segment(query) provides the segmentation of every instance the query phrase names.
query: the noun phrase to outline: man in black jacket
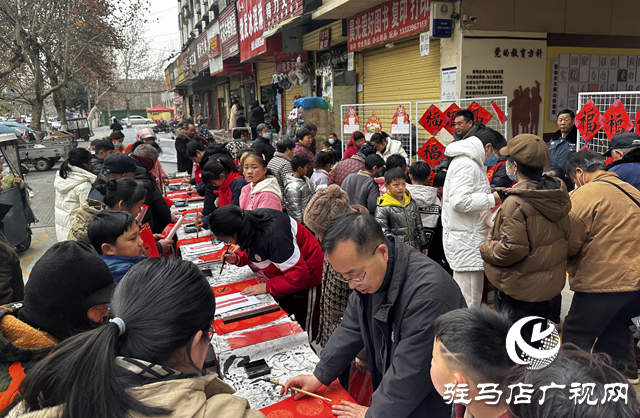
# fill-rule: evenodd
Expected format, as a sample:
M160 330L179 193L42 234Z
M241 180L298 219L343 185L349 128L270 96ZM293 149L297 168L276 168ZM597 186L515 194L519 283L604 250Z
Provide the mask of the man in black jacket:
M267 163L274 157L275 149L271 143L271 134L269 126L264 123L262 123L257 126L258 137L255 140L251 145L251 148L256 150L264 156Z
M381 228L371 215L359 213L347 213L334 218L325 232L322 242L324 252L332 266L353 289L340 325L334 332L321 354L321 359L312 375L300 375L287 381L282 391L283 395L292 386L313 392L323 384L328 385L344 371L362 348L366 348L374 389L369 408L346 402L333 407L334 414L338 416L377 418L388 417L401 418L436 417L449 418L451 410L434 388L429 376L432 355L434 322L441 314L467 306L457 285L449 275L433 261L405 244L386 239Z
M131 155L137 167L142 167L147 171L144 173L136 172L134 179L140 181L144 184L146 191L145 202L143 203L149 207L142 221L143 224L148 222L151 229L154 234L161 233L168 224L177 221L176 217L172 214L168 205L164 199L161 192L158 188L156 178L148 172L154 167L159 155L158 151L152 145L141 145Z
M191 174L193 165L186 154L186 148L189 142L193 140L199 140L205 147L208 145L208 141L198 135L194 124L189 124L184 128L180 128L176 130L176 134L174 146L175 146L177 158L177 166L178 172L187 172Z
M226 144L221 144L213 143L205 148L202 144L197 141L191 141L188 145L186 150L188 158L194 163L198 163L204 173L204 167L209 161L213 161L220 158L226 158L231 164L235 164L230 152L226 148ZM201 212L202 217L208 216L216 209L215 202L217 197L214 192L218 189L212 184L206 184L202 182L196 184L195 177L189 180L191 185L187 190L188 194L197 193L205 198L203 210Z

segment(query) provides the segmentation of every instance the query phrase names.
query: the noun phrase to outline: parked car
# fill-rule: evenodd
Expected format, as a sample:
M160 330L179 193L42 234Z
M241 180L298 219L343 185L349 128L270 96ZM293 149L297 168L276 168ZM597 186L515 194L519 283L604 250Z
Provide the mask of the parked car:
M155 122L151 119L147 118L143 118L142 116L136 115L131 115L131 117L129 118L122 118L120 122L127 125L132 124L148 124L153 123Z

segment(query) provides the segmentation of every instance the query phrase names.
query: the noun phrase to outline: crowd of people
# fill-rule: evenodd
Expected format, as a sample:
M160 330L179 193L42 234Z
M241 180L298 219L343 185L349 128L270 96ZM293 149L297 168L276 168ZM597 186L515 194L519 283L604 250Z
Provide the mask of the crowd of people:
M454 115L455 135L436 168L407 154L400 142L383 131L369 136L354 131L344 149L334 132L321 145L317 126L309 124L292 136L277 139L262 116L250 141L236 130L232 142L207 142L191 124L177 131L178 170L191 174L184 181L188 193L204 197L204 207L195 224L228 245L223 257L228 264L260 269L267 281L244 289L244 295L271 294L285 312L293 315L321 351L314 374L291 377L280 391L284 395L292 386L313 392L337 379L347 387L352 363L357 357L371 375L373 393L364 405L345 402L331 406L338 417L459 417L492 418L640 416L640 405L630 385L639 382L631 319L640 314L640 278L634 241L640 234L640 136L632 132L615 135L604 157L586 148L576 152L575 115L567 109L558 114L558 130L549 144L533 134L521 134L507 142L501 134L474 121L472 112L463 110ZM57 243L37 261L25 287L17 256L0 233L0 349L1 415L13 417L262 416L222 381L203 369L211 337L216 302L208 282L196 265L175 257L151 257L142 233L150 231L158 254L170 254L175 245L160 233L177 220L162 192L168 178L158 160L160 151L154 131L141 129L135 143L124 149L120 130L91 144L91 149L72 149L54 181ZM553 321L562 328L562 346L555 361L536 371L516 363L505 342L514 322L534 316L521 330L525 343L536 349L548 349L540 335ZM574 382L594 384L590 392L532 391L529 403L511 401L523 387L571 387ZM574 294L566 319L560 319L561 292L567 281ZM624 401L612 401L606 385L625 384ZM487 403L486 383L505 395ZM245 115L237 102L230 113L235 124ZM593 397L610 402L574 402L574 396ZM251 104L252 120L259 119L259 104Z

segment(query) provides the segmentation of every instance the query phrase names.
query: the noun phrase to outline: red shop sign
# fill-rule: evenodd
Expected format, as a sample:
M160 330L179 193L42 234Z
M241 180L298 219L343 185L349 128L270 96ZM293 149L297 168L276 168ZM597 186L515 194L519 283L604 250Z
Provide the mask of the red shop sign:
M244 61L252 57L266 52L266 39L262 38L265 27L264 23L263 4L262 0L239 0L237 3L238 19L238 23L240 35L240 47L241 61Z
M319 45L318 49L321 50L325 50L329 48L330 32L330 27L319 32Z
M392 0L368 11L348 19L348 50L352 51L384 43L416 33L428 30L430 23L430 0Z
M197 38L196 45L196 52L198 72L204 71L205 69L209 67L208 44L207 34L206 30Z
M288 19L296 17L301 15L303 11L303 0L264 0L265 30L270 30L275 28L282 22Z
M232 3L219 15L219 31L223 60L239 54L238 27L236 17L236 6Z
M214 35L212 39L210 39L209 51L211 55L211 57L216 57L221 54L221 48L220 37L217 33L216 35Z

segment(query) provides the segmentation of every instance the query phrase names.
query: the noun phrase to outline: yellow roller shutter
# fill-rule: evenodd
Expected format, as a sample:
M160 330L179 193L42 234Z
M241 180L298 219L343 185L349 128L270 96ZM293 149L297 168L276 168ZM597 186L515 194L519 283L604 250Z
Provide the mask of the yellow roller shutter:
M230 79L230 90L235 90L240 88L241 87L241 83L239 78L234 78Z
M421 57L419 49L419 38L399 44L392 48L382 48L364 52L363 89L364 103L409 102L429 100L438 100L440 96L440 40L432 40L430 44L430 55L426 57Z
M225 96L225 86L224 84L217 86L217 93L218 99L226 97Z
M276 63L256 63L256 76L258 84L258 92L261 87L270 86L272 83L272 77L276 72Z

